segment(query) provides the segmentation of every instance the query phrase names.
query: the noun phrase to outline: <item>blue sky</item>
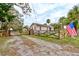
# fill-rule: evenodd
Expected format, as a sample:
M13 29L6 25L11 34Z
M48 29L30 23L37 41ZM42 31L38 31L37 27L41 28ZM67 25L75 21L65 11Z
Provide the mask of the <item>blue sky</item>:
M40 24L46 23L46 19L49 19L47 18L51 19L51 23L57 23L60 17L65 16L67 16L67 12L68 14L69 10L73 8L73 6L78 5L74 3L71 4L67 3L61 3L63 4L59 3L30 3L30 8L31 6L32 10L31 16L24 15L23 19L24 17L24 25L29 25L29 26L33 23L42 23ZM22 14L22 10L21 9L17 7L16 9Z

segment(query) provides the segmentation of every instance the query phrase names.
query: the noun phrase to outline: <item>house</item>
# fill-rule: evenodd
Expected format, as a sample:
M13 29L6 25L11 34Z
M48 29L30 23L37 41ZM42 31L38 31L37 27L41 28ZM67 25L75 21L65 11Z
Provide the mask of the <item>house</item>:
M50 26L42 24L34 23L30 26L30 30L32 34L36 34L45 33L51 31L52 28Z

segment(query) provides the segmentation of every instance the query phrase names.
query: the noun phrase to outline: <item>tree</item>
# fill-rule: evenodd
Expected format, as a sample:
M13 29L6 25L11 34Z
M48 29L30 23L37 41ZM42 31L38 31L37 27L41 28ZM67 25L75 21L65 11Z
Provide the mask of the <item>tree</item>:
M49 24L51 22L50 19L46 19L48 20L45 22Z
M16 23L16 20L20 21L18 23L20 27L19 28L23 27L21 25L24 23L21 21L22 17L21 14L18 11L15 11L15 9L14 9L14 5L16 5L23 9L22 10L24 14L28 15L27 14L30 14L31 11L29 4L28 3L25 3L24 4L22 3L21 5L20 3L16 4L15 3L0 3L0 20L2 22L2 26L1 26L3 30L5 30L8 31L8 29L10 29L11 27L14 28L15 26L13 27L13 25L11 25ZM18 25L16 25L16 27L18 27ZM15 12L14 11L15 11ZM19 24L20 23L20 24Z
M29 30L29 26L27 25L25 25L24 28L27 28L25 29Z
M67 25L72 22L74 22L75 27L76 31L78 27L79 28L78 20L79 18L79 7L77 6L75 6L68 12L67 17L60 17L59 22L60 23L64 24L62 25Z
M65 18L64 16L62 17L60 17L59 22L62 23L63 23L63 22Z
M17 16L13 15L10 11L13 5L13 4L10 4L10 3L0 3L0 17L1 18L0 21L5 24L2 24L4 26L2 28L5 29L8 32L9 29L10 29L9 24L11 21L14 20L15 17ZM10 32L9 33L10 33ZM10 35L10 34L9 35Z
M14 5L19 7L20 8L21 8L23 14L22 14L18 11L16 12L18 13L16 13L21 22L22 26L20 28L21 32L22 31L24 23L24 19L22 18L26 15L29 15L29 17L32 10L30 7L29 3L15 3Z
M74 6L73 9L71 9L68 13L67 18L68 16L69 20L73 21L77 19L79 19L79 7L78 6Z
M53 25L54 30L58 30L60 26L61 25L54 23L56 24L51 24L52 27Z
M73 9L70 10L67 16L71 23L73 21L75 25L75 28L79 28L78 22L79 16L79 7L78 6L74 6Z
M30 7L29 3L15 3L15 5L21 8L23 13L23 14L30 15L32 9Z
M47 23L44 23L44 25L47 25Z
M66 25L67 25L71 22L70 21L68 18L64 17L60 17L59 22L60 24L61 22L63 26Z

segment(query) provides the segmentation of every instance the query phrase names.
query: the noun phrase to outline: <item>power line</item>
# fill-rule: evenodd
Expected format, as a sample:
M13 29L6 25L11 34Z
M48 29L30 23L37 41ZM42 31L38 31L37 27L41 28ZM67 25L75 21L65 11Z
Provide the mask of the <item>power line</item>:
M37 24L37 14L33 6L32 5L33 4L31 4L35 18L34 18L36 21Z

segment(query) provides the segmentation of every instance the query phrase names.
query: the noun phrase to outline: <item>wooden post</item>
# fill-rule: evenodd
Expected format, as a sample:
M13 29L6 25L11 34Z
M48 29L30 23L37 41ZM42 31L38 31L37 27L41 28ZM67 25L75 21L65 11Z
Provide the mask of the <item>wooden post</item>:
M61 39L61 35L62 23L60 23L59 26L59 30L58 31L59 35L59 39Z
M58 39L60 39L60 27L58 27ZM60 25L60 24L59 23L59 25Z
M59 36L58 36L60 40L60 28L59 29L59 33L58 31L59 35Z
M64 29L64 39L66 36L66 27L65 25L63 31Z

